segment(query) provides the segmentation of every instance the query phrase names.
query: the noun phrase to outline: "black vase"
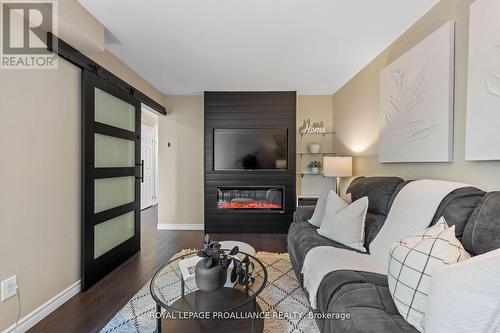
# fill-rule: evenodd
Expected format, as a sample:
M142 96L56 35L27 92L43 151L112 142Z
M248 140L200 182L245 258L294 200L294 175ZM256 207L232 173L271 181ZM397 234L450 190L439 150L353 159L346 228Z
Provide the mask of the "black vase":
M209 268L205 266L204 260L200 260L195 267L195 280L198 287L201 291L215 291L223 287L227 279L227 267L217 264Z

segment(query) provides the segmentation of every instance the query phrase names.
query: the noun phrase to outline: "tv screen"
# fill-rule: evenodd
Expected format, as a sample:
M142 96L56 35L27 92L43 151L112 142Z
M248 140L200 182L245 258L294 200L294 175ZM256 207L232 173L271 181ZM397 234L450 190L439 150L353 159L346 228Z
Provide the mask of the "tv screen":
M287 129L214 129L214 170L287 170L287 139L288 141Z

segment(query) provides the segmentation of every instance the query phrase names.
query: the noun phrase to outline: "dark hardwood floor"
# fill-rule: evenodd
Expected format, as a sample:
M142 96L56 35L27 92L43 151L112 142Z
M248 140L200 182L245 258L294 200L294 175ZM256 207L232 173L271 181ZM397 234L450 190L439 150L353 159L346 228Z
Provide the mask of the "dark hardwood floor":
M108 275L94 286L84 293L79 293L32 328L28 332L67 333L85 333L98 332L127 302L140 288L150 280L155 272L162 266L167 263L171 256L182 249L199 247L203 238L203 231L160 231L156 229L157 221L157 207L153 207L142 212L141 241L141 251ZM246 242L252 245L257 251L286 252L286 235L278 234L211 234L211 238L217 240L237 240Z

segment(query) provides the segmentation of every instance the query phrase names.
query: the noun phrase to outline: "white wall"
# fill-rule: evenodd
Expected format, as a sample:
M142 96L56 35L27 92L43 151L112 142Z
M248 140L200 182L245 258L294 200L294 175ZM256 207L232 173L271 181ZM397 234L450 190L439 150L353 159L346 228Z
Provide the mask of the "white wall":
M80 70L62 59L57 70L40 70L26 71L16 70L0 71L0 149L2 156L0 167L0 201L2 205L0 212L0 281L17 274L22 306L22 317L80 279ZM18 311L17 296L0 303L0 331L14 323Z
M204 221L203 202L203 167L204 161L203 148L204 144L203 135L203 96L167 96L165 103L169 113L167 117L160 117L159 122L159 185L159 229L174 225L203 225Z
M0 70L0 203L0 281L17 274L23 318L80 280L80 69L60 58L58 70ZM122 62L108 52L92 52L100 49L104 40L104 28L74 0L65 0L60 9L60 18L67 24L78 24L77 28L66 25L60 28L66 39L73 41L75 47L85 49L89 57L160 103L164 102L163 95ZM16 322L18 308L16 296L0 303L0 332Z
M479 186L486 190L500 190L500 161L482 162L465 162L465 119L467 104L468 46L469 6L475 0L442 0L389 47L378 56L333 96L333 103L338 144L342 153L355 155L354 163L354 175L391 175L400 176L407 179L432 178L466 182ZM378 162L379 106L379 78L380 70L400 56L442 25L451 20L456 21L455 69L455 80L454 161L450 163L399 163L383 164Z

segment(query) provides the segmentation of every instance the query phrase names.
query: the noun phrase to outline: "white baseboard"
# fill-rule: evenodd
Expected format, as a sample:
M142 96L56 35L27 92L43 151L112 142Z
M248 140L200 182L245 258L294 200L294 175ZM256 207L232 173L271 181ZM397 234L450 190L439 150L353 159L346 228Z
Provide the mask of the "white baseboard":
M16 324L14 324L2 332L4 333L20 333L25 332L51 313L67 301L72 297L77 294L81 291L81 281L79 280L45 303L27 315L20 319L16 330Z
M158 231L159 230L204 230L204 224L160 224L160 222L157 226Z

